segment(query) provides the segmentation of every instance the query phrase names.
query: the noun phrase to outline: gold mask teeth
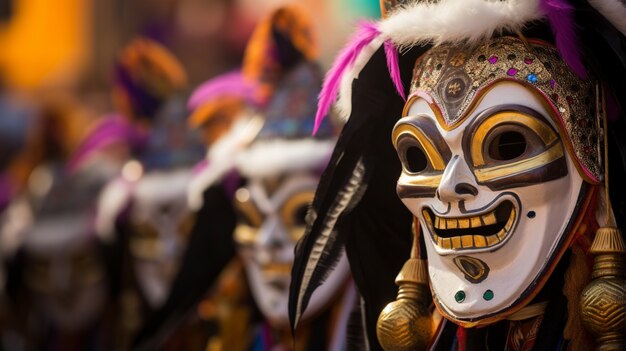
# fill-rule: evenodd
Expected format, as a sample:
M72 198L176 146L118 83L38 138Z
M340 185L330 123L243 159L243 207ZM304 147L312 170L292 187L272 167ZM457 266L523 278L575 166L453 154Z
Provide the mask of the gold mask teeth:
M458 221L455 219L447 219L446 221L446 225L447 229L454 229L458 228Z
M487 241L484 235L474 235L473 238L475 247L480 248L487 247Z
M499 243L500 241L500 240L497 236L493 235L486 237L487 242L487 246L490 247L495 245Z
M473 237L472 235L464 235L462 236L461 237L461 243L463 248L474 248Z
M482 226L482 223L480 217L476 216L477 217L473 217L470 219L471 225L471 227L474 228Z
M508 232L511 228L514 222L515 216L516 218L516 213L515 208L513 208L508 219L506 225L505 223L504 229Z
M502 226L499 232L489 235L481 235L481 228L486 226L498 224L496 213L496 209L486 214L471 217L453 218L446 218L435 215L427 209L422 210L423 217L427 226L431 228L432 233L433 243L440 248L449 250L466 249L479 249L492 247L497 245L504 241L511 231L514 225L517 214L516 208L509 203L510 208L510 212L506 221ZM442 230L454 230L450 234L455 233L456 235L448 237L443 237L435 233L433 229ZM502 217L499 222L502 223ZM471 229L476 228L476 231Z
M466 218L462 219L458 219L458 228L464 229L469 228L470 228L471 224L471 223L470 219Z
M449 238L443 238L442 244L441 247L443 247L445 249L451 249L452 247L452 240Z
M424 210L423 209L422 214L427 223L432 223L432 220L430 214L429 215L428 211Z
M451 240L451 245L453 249L457 249L462 247L461 244L461 238L458 236L457 236L450 238Z
M485 225L492 225L496 224L496 220L495 213L493 212L488 213L488 214L481 216L482 221L484 224Z
M501 242L506 236L506 234L509 232L504 228L500 230L497 234L497 236Z

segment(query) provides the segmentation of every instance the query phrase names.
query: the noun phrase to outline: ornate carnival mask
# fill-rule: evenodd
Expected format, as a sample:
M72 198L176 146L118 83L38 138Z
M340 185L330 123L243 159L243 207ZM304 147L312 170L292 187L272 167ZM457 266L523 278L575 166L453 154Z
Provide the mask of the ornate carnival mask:
M193 215L186 203L186 191L187 185L192 178L191 171L184 170L165 172L154 172L146 174L135 184L131 217L133 234L130 238L130 250L133 257L133 265L141 291L149 304L153 307L158 307L164 302L179 266L194 219Z
M466 326L483 325L500 319L526 305L540 290L571 240L589 198L588 183L597 184L602 173L600 139L596 122L596 104L593 82L578 79L560 59L556 49L544 43L523 41L513 37L502 37L472 48L444 45L434 48L418 60L415 68L410 98L393 132L393 141L404 168L397 184L398 195L420 223L427 253L430 282L435 304L447 318Z
M34 219L20 230L23 236L22 249L24 253L24 282L33 298L33 304L41 315L59 329L68 332L77 332L93 326L101 316L106 303L110 283L103 252L93 227L93 194L99 192L105 182L100 175L87 172L80 172L70 176L61 176L56 168L44 165L36 168L29 180L28 196L15 205L23 208L9 215L17 217L30 217ZM20 220L15 218L10 221Z
M238 190L235 196L235 202L240 218L235 234L235 239L238 244L238 251L243 260L252 292L256 302L264 316L275 326L286 326L288 322L288 298L295 244L303 234L305 229L305 217L319 178L310 172L302 171L275 177L253 178L246 187ZM337 267L313 297L305 317L317 314L322 308L326 306L341 288L347 277L349 269L344 253Z
M25 276L26 282L33 294L36 306L55 326L64 331L73 332L83 330L93 325L101 313L106 302L107 292L107 280L105 272L105 266L94 238L71 238L67 235L57 235L56 239L52 240L40 239L41 243L34 243L34 239L27 243L27 256L25 264ZM48 228L42 229L41 235L52 236L56 230L72 230L69 219L64 223L43 222ZM39 234L30 234L34 236Z

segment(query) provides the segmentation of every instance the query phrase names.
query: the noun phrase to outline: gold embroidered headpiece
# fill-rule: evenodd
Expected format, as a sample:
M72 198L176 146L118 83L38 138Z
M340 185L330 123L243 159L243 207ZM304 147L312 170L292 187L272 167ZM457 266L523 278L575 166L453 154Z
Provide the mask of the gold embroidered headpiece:
M562 136L566 136L565 144L575 157L580 173L586 181L596 185L601 181L603 172L601 152L602 139L597 114L595 83L593 79L582 80L572 72L562 60L555 47L543 42L533 41L525 42L515 37L501 37L474 47L445 44L434 48L417 60L411 85L411 97L407 107L418 92L429 95L440 112L439 118L441 124L451 129L462 122L476 104L481 91L500 81L515 81L530 87L544 97L554 114L555 122Z

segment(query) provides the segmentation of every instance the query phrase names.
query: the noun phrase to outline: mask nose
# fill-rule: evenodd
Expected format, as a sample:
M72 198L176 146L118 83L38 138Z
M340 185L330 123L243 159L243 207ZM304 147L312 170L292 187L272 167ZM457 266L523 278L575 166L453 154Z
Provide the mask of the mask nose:
M464 159L456 155L455 155L446 167L440 184L437 190L437 195L440 200L444 202L456 202L473 198L478 194L478 186L473 175Z
M289 237L285 227L278 218L270 215L260 229L260 231L256 247L257 253L257 259L259 263L266 264L276 260L280 260L279 255L282 250L289 244Z

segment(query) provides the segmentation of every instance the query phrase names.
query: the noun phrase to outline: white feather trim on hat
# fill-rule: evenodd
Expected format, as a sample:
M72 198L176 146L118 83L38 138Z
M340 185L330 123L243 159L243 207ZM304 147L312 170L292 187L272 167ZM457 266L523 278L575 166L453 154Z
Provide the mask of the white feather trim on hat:
M236 164L238 170L244 177L257 178L266 177L294 171L310 170L325 166L325 164L330 158L331 153L334 147L335 140L318 140L312 139L307 139L287 140L283 139L265 140L258 141L249 148L237 155Z
M192 169L183 168L183 169L164 170L147 173L137 182L133 197L135 201L134 206L138 205L147 206L152 206L160 204L177 203L181 197L185 198L186 192L189 184L192 178Z
M589 4L593 7L599 12L624 35L626 35L626 3L622 0L589 0Z
M235 163L236 155L243 149L248 146L253 139L257 136L263 125L263 119L256 115L249 118L245 117L239 119L228 132L228 133L217 141L210 149L207 156L208 164L204 170L193 178L188 187L187 198L190 209L194 210L199 210L203 204L203 194L206 189L217 183L235 167Z
M335 107L341 119L347 120L351 112L351 91L352 81L357 78L360 72L385 40L390 40L400 49L422 44L430 44L439 45L445 43L465 42L473 43L503 31L517 31L523 29L526 24L544 17L538 6L539 0L509 0L505 1L483 0L441 0L437 2L418 2L400 7L392 12L387 18L379 22L378 27L381 33L379 37L372 41L358 56L355 63L341 78L339 95Z
M381 22L379 28L385 37L391 39L396 46L402 48L422 44L431 43L435 45L461 42L474 43L506 30L511 31L517 31L522 29L530 22L541 19L543 15L538 6L539 0L510 0L506 1L472 0L442 0L436 3L416 3L399 9L386 19Z

